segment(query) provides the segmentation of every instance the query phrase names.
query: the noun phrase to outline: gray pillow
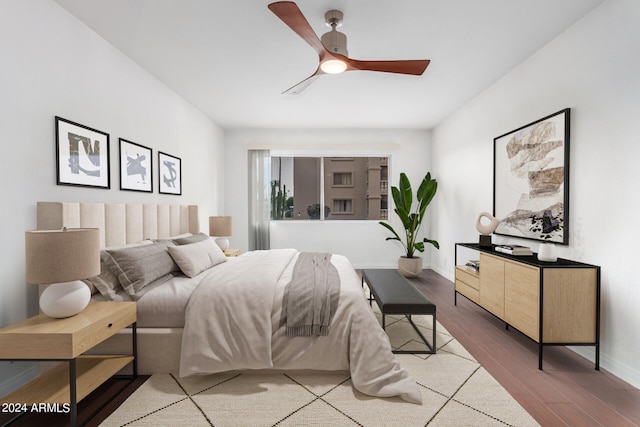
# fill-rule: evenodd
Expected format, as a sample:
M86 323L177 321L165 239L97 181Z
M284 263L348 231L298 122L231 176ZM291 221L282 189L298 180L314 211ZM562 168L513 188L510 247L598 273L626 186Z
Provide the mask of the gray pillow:
M117 293L121 288L121 286L118 277L112 273L105 262L106 259L112 257L103 249L100 253L101 264L100 262L101 274L82 280L87 284L96 288L107 301L113 301Z
M131 243L124 245L107 247L100 251L101 267L101 274L83 280L90 288L92 293L99 292L108 301L120 300L122 298L117 298L117 294L122 290L122 288L118 279L111 271L106 264L106 260L112 256L106 252L109 250L113 250L133 247L151 244L151 240L146 240L139 242Z
M123 289L135 300L139 299L149 289L143 290L149 285L157 286L159 279L162 283L180 271L178 266L167 251L167 247L174 244L169 242L164 242L141 246L107 251L110 256L106 258L105 263L111 272L116 276Z
M184 245L199 242L210 238L211 237L204 233L200 233L198 234L186 237L179 238L173 239L173 242L177 245Z

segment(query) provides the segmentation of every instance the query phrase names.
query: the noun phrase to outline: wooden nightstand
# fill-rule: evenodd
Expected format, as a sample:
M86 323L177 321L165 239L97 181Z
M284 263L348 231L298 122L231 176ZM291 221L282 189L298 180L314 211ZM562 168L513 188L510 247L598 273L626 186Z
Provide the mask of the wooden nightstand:
M21 405L25 412L30 412L34 405L51 403L57 411L69 412L72 426L77 425L77 403L128 364L133 362L133 378L137 377L137 365L136 302L92 302L85 310L73 317L57 319L40 314L13 325L0 329L0 360L60 361L69 362L60 364L24 386L1 399L0 403L15 404ZM83 353L130 325L132 325L132 355L100 355L82 356Z
M223 251L226 257L236 257L240 255L241 253L241 249L234 249L230 248Z

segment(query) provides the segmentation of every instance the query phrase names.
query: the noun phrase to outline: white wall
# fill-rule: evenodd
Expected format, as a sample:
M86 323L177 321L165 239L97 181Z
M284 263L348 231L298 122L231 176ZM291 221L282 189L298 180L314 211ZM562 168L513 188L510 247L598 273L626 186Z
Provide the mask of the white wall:
M602 367L635 385L640 387L640 312L637 308L640 292L637 279L635 246L640 239L636 218L640 203L636 190L640 144L636 127L640 112L640 57L638 49L640 38L640 3L635 0L608 0L564 33L450 117L433 131L433 170L444 190L434 205L433 234L441 243L441 249L431 259L435 270L452 279L453 242L472 242L478 240L474 224L479 211L492 211L493 138L566 107L571 107L570 180L570 241L567 247L559 247L559 256L602 266ZM576 350L591 359L594 355L589 346ZM520 241L537 249L536 241ZM496 236L500 240L519 241Z
M221 210L223 199L223 132L219 127L86 27L54 2L47 0L2 0L0 5L0 135L2 182L1 235L0 328L38 313L36 288L25 284L24 231L36 227L36 202L53 200L158 203L192 203L202 205L201 228L206 226L206 217ZM54 119L56 115L110 133L111 190L56 186ZM119 159L118 140L120 136L153 149L153 171L154 193L119 191ZM157 150L181 157L183 169L183 196L158 195ZM0 362L0 396L32 373L29 364Z
M391 185L396 185L400 173L404 171L416 186L431 167L430 131L386 130L265 130L241 130L227 131L225 141L226 181L228 185L225 195L225 214L233 216L233 235L230 239L232 246L246 250L248 245L247 150L261 148L294 153L360 155L391 155L390 168ZM391 234L375 221L332 221L284 221L272 222L270 230L272 248L292 247L300 250L315 251L329 251L347 256L356 268L371 267L392 267L397 265L397 259L404 251L399 243L384 241ZM391 214L391 223L398 231L401 225L395 214ZM422 231L424 235L429 235L428 225Z

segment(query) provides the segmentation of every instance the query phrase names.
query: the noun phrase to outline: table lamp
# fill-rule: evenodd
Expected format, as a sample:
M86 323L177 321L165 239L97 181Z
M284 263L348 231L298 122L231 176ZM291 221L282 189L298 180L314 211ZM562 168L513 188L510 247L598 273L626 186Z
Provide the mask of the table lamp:
M224 251L229 248L229 241L227 237L232 235L232 216L213 216L209 218L209 236L218 236L215 240L216 244Z
M41 311L51 317L58 318L69 317L79 313L89 304L91 293L88 286L80 280L100 274L100 242L98 228L65 228L61 230L41 230L25 232L26 272L26 281L30 284L45 284L49 285L41 294L39 303Z

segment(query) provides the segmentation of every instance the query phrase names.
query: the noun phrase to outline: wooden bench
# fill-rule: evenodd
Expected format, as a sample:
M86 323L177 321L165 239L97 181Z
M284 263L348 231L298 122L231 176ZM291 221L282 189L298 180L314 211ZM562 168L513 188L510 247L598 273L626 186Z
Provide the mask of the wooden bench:
M395 350L394 353L417 353L436 354L436 305L429 300L426 296L412 285L408 280L393 269L363 269L362 274L362 285L366 282L370 292L369 300L370 304L375 300L382 314L382 328L385 329L385 315L404 315L427 346L429 350ZM432 340L430 344L411 318L411 315L431 315L433 321Z

